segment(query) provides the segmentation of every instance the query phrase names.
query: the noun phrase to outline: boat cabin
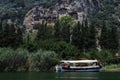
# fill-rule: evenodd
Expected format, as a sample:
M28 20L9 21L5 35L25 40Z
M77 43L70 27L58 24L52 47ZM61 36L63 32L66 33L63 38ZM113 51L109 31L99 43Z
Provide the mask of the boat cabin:
M61 60L59 64L56 66L56 70L59 71L66 72L70 71L74 72L83 71L100 71L101 67L102 68L100 64L99 64L97 60Z
M60 60L60 65L63 67L79 67L92 66L100 66L97 60L62 60L61 62Z

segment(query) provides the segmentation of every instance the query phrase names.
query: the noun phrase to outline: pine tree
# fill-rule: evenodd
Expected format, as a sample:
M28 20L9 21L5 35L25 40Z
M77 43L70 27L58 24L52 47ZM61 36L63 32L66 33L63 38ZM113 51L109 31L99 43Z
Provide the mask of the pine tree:
M3 30L2 22L0 22L0 34L2 34ZM1 35L0 36L1 36Z
M7 34L8 39L9 43L8 41L8 46L12 47L16 47L16 41L17 43L16 38L17 36L15 32L16 30L14 24L12 24L8 26L9 32L8 36Z
M113 50L117 50L119 45L119 41L118 34L117 27L111 27L110 36L109 35L110 39L109 48Z
M107 23L103 22L103 26L102 26L101 30L100 43L102 49L109 49L109 45L110 41L109 36L109 30L106 26L106 24Z
M89 31L88 38L89 39L88 42L88 47L89 51L91 49L96 49L96 29L93 23L91 23L89 27Z
M21 28L18 27L17 29L16 38L17 36L16 41L17 42L16 45L19 45L23 43L23 36Z
M69 43L70 43L70 26L69 25L65 25L64 27L63 25L62 32L62 36L63 40Z
M82 46L81 42L81 38L82 40L81 35L81 25L78 21L78 23L73 29L73 31L72 36L73 34L72 39L72 44L76 46L80 49L81 49L81 44Z
M0 22L0 47L2 47L3 41L2 41L4 36L3 35L3 29L2 22Z
M9 25L8 24L4 24L3 29L3 35L4 37L2 39L2 47L7 47L9 44L9 35L8 37L9 33Z
M84 21L86 22L82 24L82 34L81 32L82 36L81 39L82 37L81 43L82 41L82 51L86 52L88 50L89 46L88 42L89 40L88 33L89 35L89 29L87 21Z
M44 38L45 40L50 39L54 38L53 37L53 27L52 26L48 26L46 22L44 25Z
M72 44L73 44L79 48L80 50L84 52L90 50L91 49L95 49L96 47L96 30L94 25L92 23L89 27L87 22L86 20L83 24L82 22L82 26L78 21L77 27L76 25L73 30L73 34L72 41L73 39Z
M1 47L13 47L14 48L18 47L21 44L21 41L22 41L22 35L21 34L23 33L18 31L16 32L16 29L15 27L14 24L9 25L9 24L4 24L4 26L2 26L2 28L0 26L1 29L0 32L1 32L2 29L2 35L1 36L0 42L1 44L0 45ZM20 36L21 36L21 37Z
M72 32L72 27L76 24L76 20L70 16L63 16L65 17L61 17L59 20L61 28L60 30L61 32L61 40L63 40L69 43L71 43L73 41L71 40L72 36L71 38Z
M39 27L38 32L36 38L36 40L43 40L45 35L44 36L45 30L44 23L42 23Z
M59 22L58 20L55 24L54 29L55 27L55 31L54 36L55 40L60 41L61 39L61 27Z
M108 49L112 51L116 51L118 49L119 43L118 33L116 32L118 32L116 27L111 26L113 27L109 26L111 25L107 25L107 27L105 26L102 27L101 35L100 40L100 44L103 50L104 49ZM108 26L110 28L107 28Z
M81 33L80 38L80 43L79 48L82 52L86 49L83 48L85 48L84 43L84 36L85 38L84 31L84 23L81 24L80 35Z

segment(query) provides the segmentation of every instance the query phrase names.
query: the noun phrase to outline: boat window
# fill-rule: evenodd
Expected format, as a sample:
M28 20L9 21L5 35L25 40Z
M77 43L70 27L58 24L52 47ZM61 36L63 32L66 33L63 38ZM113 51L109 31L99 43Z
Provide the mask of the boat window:
M65 68L69 68L70 67L70 63L62 63L61 66Z
M76 63L75 66L82 66L80 67L84 66L88 66L88 64L86 63Z
M70 66L74 66L74 64L72 63L70 63Z

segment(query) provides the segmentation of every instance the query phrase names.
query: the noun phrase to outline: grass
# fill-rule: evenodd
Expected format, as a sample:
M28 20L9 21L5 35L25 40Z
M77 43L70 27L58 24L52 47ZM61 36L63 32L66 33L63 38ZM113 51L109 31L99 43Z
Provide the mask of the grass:
M106 70L104 71L119 71L120 73L120 64L113 64L111 65L107 65L104 67L102 67Z

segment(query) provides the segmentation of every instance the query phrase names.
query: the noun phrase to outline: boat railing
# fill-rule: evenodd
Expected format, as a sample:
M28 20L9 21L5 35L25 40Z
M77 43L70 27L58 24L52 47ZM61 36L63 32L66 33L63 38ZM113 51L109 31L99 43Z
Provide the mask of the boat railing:
M70 66L70 68L96 68L101 66Z

